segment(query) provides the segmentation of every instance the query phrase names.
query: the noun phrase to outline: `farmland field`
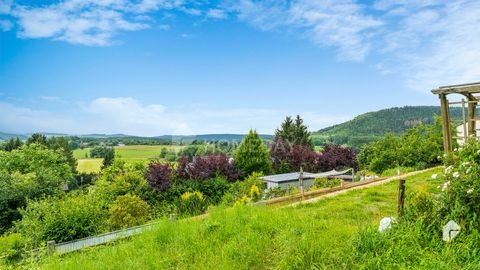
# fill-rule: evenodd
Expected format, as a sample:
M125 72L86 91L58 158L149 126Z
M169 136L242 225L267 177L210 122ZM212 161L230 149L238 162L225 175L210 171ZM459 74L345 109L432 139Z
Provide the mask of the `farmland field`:
M151 231L133 239L64 256L54 256L41 263L40 269L222 269L362 269L362 262L356 260L354 252L354 240L357 232L368 226L377 226L382 217L395 215L398 183L394 181L387 184L360 190L354 190L338 196L321 200L315 203L286 208L246 207L213 210L206 219L190 219L174 223L164 220ZM426 189L434 191L439 181L429 180L432 173L441 173L440 168L407 178L407 190Z
M147 161L151 159L158 158L160 154L162 148L166 148L169 150L173 149L177 153L183 146L159 145L129 145L127 146L115 146L115 153L118 158L123 159L129 161ZM102 159L95 158L95 159L88 158L90 148L86 148L82 149L77 149L73 151L74 156L78 161L78 165L77 169L81 172L98 172L100 169L102 163Z

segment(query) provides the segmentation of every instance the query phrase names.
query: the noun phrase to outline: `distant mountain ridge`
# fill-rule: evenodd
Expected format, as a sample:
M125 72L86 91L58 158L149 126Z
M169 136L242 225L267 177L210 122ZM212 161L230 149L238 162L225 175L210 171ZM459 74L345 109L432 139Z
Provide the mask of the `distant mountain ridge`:
M395 107L362 114L346 122L328 127L312 133L313 143L318 146L328 143L342 144L358 148L364 144L380 138L388 133L400 134L420 123L427 124L433 124L435 115L440 115L440 106L406 106L404 107ZM176 141L186 143L196 140L205 141L241 141L246 134L211 134L189 135L165 135L150 137L137 136L122 134L95 134L73 135L58 133L42 133L48 136L74 136L87 139L100 139L120 141L130 139L165 141ZM6 140L17 137L25 141L31 134L16 134L0 132L0 140ZM453 119L461 119L462 116L460 108L449 108ZM274 135L262 134L261 137L267 140L272 140Z
M90 134L76 135L60 133L48 133L38 132L43 134L48 137L57 136L70 136L82 138L95 139L115 139L119 140L124 139L137 139L171 141L192 141L196 140L205 141L241 141L246 134L212 134L190 135L164 135L151 137L141 136L128 135L124 134ZM23 140L25 140L32 135L32 133L20 134L16 134L10 133L0 132L0 140L7 140L18 137ZM272 139L274 135L263 134L258 135L265 139Z

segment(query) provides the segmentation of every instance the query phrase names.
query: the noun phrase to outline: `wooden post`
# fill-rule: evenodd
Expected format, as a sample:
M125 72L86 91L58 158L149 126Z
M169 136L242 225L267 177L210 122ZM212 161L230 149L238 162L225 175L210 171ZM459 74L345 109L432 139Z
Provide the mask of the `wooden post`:
M54 254L55 250L56 243L53 239L52 241L48 241L47 244L47 254L50 255Z
M476 122L475 118L476 112L476 107L477 103L471 103L469 102L468 105L468 136L471 137L476 137ZM474 101L469 98L468 101L473 101Z
M170 213L169 218L171 222L175 222L176 220L176 214L171 214Z
M301 166L299 176L300 187L302 196L302 201L304 197L304 189L303 174L303 169Z
M405 186L406 180L404 179L400 179L399 184L398 203L398 210L397 208L398 213L398 217L399 217L403 216L404 208L405 190Z
M450 125L450 117L448 101L446 98L446 94L440 94L439 96L441 103L442 125L443 136L444 152L448 153L452 151L451 136Z

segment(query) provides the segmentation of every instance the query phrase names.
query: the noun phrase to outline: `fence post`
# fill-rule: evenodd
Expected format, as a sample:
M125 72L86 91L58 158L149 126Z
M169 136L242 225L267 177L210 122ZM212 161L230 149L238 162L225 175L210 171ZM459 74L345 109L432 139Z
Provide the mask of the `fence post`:
M398 210L397 208L398 213L398 217L402 217L403 216L404 208L405 190L405 186L406 180L404 179L400 179L399 184L398 203Z
M53 239L52 241L48 241L47 244L47 253L48 255L52 255L55 251L56 242Z
M176 214L170 214L169 217L171 222L175 222L176 220Z

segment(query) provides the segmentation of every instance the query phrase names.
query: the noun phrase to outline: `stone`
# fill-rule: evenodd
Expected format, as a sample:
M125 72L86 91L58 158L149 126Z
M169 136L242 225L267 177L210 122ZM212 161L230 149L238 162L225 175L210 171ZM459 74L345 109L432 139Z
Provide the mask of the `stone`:
M380 221L380 225L378 231L382 233L383 232L392 228L392 224L396 222L395 218L391 217L385 217Z
M451 220L443 227L443 241L449 242L453 240L460 232L461 228L455 221Z

